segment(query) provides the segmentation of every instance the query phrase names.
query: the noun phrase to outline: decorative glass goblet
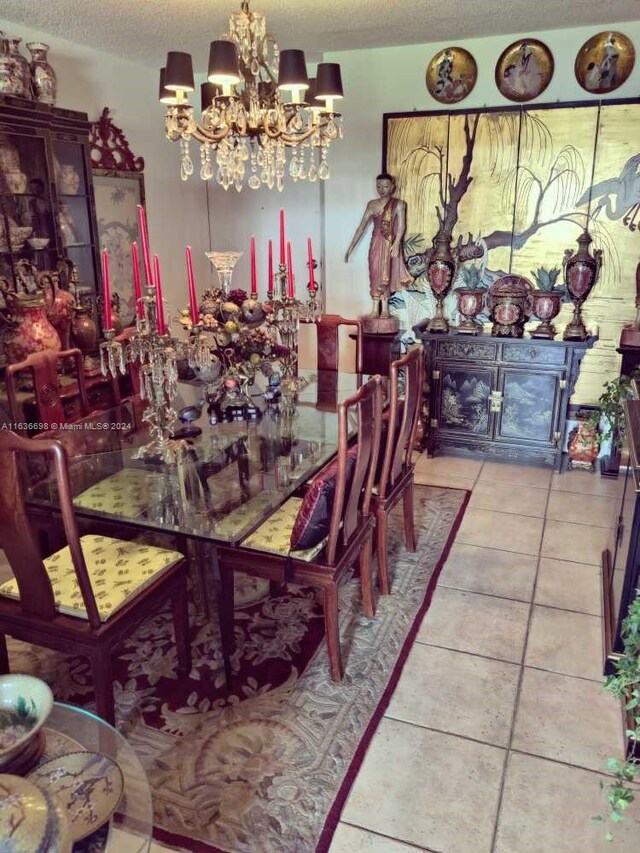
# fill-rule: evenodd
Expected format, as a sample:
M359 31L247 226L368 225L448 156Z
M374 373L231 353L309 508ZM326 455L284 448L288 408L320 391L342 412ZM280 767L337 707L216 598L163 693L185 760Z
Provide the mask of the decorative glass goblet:
M225 296L229 295L231 288L231 282L233 270L237 262L243 253L234 251L213 251L205 253L214 268L217 272L221 288Z

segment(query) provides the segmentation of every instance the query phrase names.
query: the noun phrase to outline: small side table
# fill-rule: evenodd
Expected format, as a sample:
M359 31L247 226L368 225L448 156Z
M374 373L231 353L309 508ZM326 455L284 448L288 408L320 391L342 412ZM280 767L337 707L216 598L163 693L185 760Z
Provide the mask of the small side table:
M402 333L380 334L363 332L363 374L379 374L383 376L389 376L390 363L400 357L400 344Z

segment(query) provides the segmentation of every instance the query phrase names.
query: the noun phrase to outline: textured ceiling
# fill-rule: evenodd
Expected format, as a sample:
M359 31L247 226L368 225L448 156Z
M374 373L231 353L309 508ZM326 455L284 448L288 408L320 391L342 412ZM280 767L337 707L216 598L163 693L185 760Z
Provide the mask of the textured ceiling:
M450 4L428 0L255 0L251 7L266 15L268 28L282 48L298 47L306 50L312 59L327 51L442 41L457 41L465 38L633 20L640 16L637 0L491 0L457 0ZM154 67L162 66L168 49L185 50L193 54L196 69L204 70L208 53L208 42L226 31L229 14L240 7L239 0L55 0L0 0L0 17Z

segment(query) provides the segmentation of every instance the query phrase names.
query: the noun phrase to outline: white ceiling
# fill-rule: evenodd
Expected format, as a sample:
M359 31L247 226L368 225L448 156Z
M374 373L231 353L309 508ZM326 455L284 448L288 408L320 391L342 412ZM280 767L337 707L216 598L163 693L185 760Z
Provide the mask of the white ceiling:
M636 20L640 15L639 0L460 0L445 3L440 0L252 0L252 8L265 14L269 31L283 48L299 47L306 50L312 59L327 51L458 40L472 37ZM183 50L193 54L195 70L205 70L208 53L208 43L226 30L229 13L240 8L240 0L0 0L0 17L153 67L163 66L167 50Z

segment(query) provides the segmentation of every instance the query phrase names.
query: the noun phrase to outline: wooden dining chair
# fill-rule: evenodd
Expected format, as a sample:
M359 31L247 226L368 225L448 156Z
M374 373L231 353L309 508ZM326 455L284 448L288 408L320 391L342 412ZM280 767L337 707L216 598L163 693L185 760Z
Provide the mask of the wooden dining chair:
M312 323L316 326L317 348L316 369L320 371L339 371L339 350L340 328L345 326L354 328L356 339L356 354L353 372L362 373L363 347L363 328L361 319L347 319L335 314L324 314L314 321L303 320L302 322Z
M373 509L376 520L376 541L379 587L382 594L389 594L388 561L388 522L391 511L402 499L403 503L405 542L407 550L414 552L416 547L413 500L414 466L412 459L413 446L420 412L424 364L423 350L421 346L412 350L403 357L392 362L390 368L390 402L385 414L386 435L383 440L381 462L372 500ZM401 399L399 381L401 371L403 375L404 392Z
M83 355L77 347L57 352L50 350L30 354L25 360L7 366L5 377L7 398L12 424L31 422L39 424L62 424L72 422L88 414L90 407L83 370ZM35 405L35 415L32 419L24 413L18 399L18 394L21 378L27 373L33 385L33 397ZM74 367L73 384L63 387L60 380L60 369L65 361L72 361ZM62 397L63 393L69 402L65 405ZM19 432L25 434L29 431L25 428Z
M364 611L368 617L375 615L371 571L374 518L371 512L371 496L380 440L382 401L380 377L376 376L363 385L354 395L338 405L338 455L315 479L312 487L301 497L290 498L238 546L224 545L217 548L220 593L219 606L225 667L229 672L234 643L234 572L240 572L281 584L292 583L314 587L321 591L324 605L324 617L331 677L339 681L343 674L338 617L338 583L347 570L358 563ZM357 412L358 439L356 444L349 448L349 424Z
M172 605L179 674L188 675L191 665L187 603L186 562L181 553L136 542L96 535L79 536L72 501L66 451L60 443L47 439L29 439L8 431L0 433L0 541L15 577L0 586L0 673L9 673L6 635L68 654L83 655L90 660L93 672L97 713L111 724L115 724L112 654L114 648L140 623L155 613L170 599ZM53 465L67 546L43 559L36 541L25 504L20 475L21 463L38 454L49 458Z

